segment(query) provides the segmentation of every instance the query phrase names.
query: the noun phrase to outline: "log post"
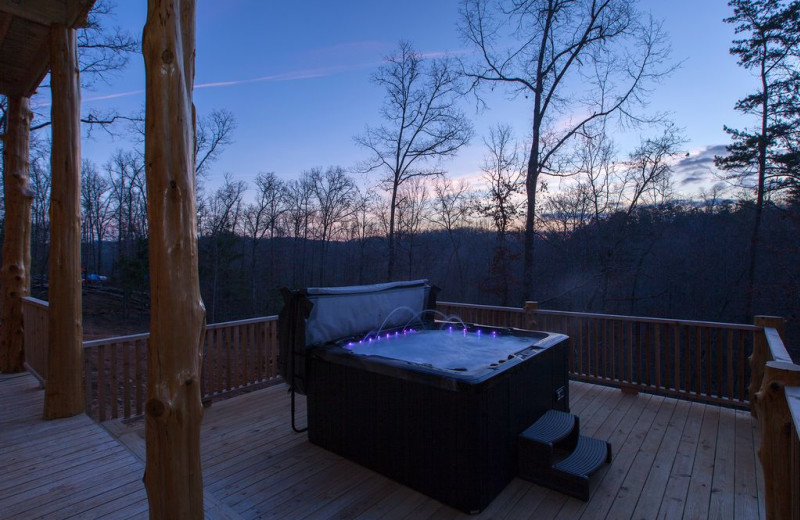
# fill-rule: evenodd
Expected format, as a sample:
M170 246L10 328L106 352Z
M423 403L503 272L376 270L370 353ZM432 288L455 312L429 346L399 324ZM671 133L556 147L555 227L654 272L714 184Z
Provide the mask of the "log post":
M0 306L0 371L7 373L25 371L24 332L22 298L29 295L30 279L30 219L32 196L29 184L29 146L31 114L28 97L9 96L6 117L7 130L4 142L4 184L5 206L4 237L2 252L2 268L0 272L0 282L3 286Z
M751 415L757 418L757 411L754 405L754 397L761 387L764 371L765 364L771 360L771 356L766 338L763 329L766 327L775 328L782 336L785 328L785 321L782 317L766 316L754 316L754 323L760 330L754 332L753 341L753 351L750 357L748 358L750 367L750 384L748 390L748 398L750 402Z
M199 289L196 226L196 203L194 162L195 116L192 99L194 74L195 32L195 0L149 0L147 19L143 35L143 51L146 73L145 159L149 232L149 267L151 298L151 319L148 364L148 397L145 408L146 426L146 467L144 480L149 502L151 519L203 519L203 490L200 454L200 429L203 412L200 389L205 312Z
M787 519L791 518L792 506L792 477L792 420L784 390L785 386L800 386L800 366L788 362L768 361L765 368L761 387L754 397L760 429L761 445L759 449L759 455L764 475L765 503L767 520Z
M525 318L525 328L528 330L536 330L538 325L535 314L538 309L538 302L532 301L526 301L524 306Z
M52 174L50 217L51 227L49 270L49 326L47 383L45 389L44 417L48 419L72 416L84 411L82 324L82 306L80 260L80 92L77 53L76 30L59 24L52 24L50 32L51 82L52 100L51 112L52 130L51 170Z

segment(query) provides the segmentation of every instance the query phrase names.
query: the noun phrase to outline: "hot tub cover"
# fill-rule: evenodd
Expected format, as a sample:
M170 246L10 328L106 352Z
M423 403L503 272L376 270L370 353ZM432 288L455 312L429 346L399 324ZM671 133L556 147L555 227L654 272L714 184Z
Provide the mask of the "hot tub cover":
M340 339L380 329L399 327L415 320L432 321L432 317L424 316L424 310L435 307L435 293L426 279L356 286L309 288L297 291L282 290L285 303L279 317L279 371L296 392L305 393L305 353L306 349Z

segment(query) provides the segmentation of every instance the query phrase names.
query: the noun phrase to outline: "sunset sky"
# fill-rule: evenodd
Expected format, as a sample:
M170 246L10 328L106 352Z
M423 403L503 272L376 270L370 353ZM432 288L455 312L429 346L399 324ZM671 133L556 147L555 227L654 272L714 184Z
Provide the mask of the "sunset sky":
M422 54L449 52L468 58L472 49L461 40L458 33L458 2L449 0L407 0L396 2L369 0L325 1L199 0L197 11L197 68L194 100L200 117L214 109L229 109L239 125L233 137L235 142L212 168L210 186L226 172L248 182L260 171L274 171L287 180L310 168L340 165L348 169L367 156L352 140L368 124L377 124L384 92L369 80L386 55L393 51L400 40L409 40ZM732 109L737 99L756 88L755 78L738 67L728 52L734 29L721 20L731 12L723 0L642 0L639 7L662 21L672 43L674 61L682 64L652 95L651 111L670 112L676 125L684 129L689 155L678 172L679 189L689 195L708 182L691 182L696 176L707 177L709 161L727 141L722 125L740 126L746 121ZM489 109L477 114L473 103L465 102L464 109L475 125L475 136L469 146L445 167L453 177L473 177L479 173L484 150L482 139L497 122L511 123L520 139L527 137L530 120L527 101L497 93L489 99ZM141 56L135 56L126 70L109 84L98 84L83 93L83 109L112 107L129 112L143 109L144 70ZM118 0L115 24L139 36L146 17L146 1ZM122 140L113 141L98 134L92 140L84 141L83 156L102 165L116 148L131 146ZM619 147L627 152L637 138L622 136Z

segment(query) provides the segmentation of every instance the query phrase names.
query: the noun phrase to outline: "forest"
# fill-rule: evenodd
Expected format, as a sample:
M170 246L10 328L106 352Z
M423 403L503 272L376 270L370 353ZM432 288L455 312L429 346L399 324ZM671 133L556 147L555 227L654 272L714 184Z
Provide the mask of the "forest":
M301 172L260 171L250 183L214 172L213 164L235 138L236 117L222 107L198 116L196 133L197 217L200 283L209 323L277 313L281 306L279 288L374 283L395 279L427 278L440 289L441 300L515 306L531 299L550 309L750 323L754 314L783 315L788 321L786 342L790 350L800 345L800 262L800 158L798 154L800 3L765 0L732 0L729 20L741 37L729 48L741 66L761 73L761 90L743 93L736 110L753 117L752 128L726 129L732 141L715 160L716 183L694 196L681 195L674 170L686 153L681 130L665 116L645 116L646 96L673 67L660 26L637 16L630 1L607 2L608 12L593 12L595 2L549 2L549 9L513 9L484 16L496 4L482 0L460 2L464 40L482 51L480 61L428 58L404 41L375 73L373 82L386 93L381 123L354 137L365 153L357 168L330 165ZM119 149L102 164L84 160L81 183L83 262L86 289L103 291L121 298L124 320L129 308L146 309L149 300L147 194L143 149ZM33 132L30 169L32 294L46 298L50 199L50 144ZM459 101L467 95L478 98L496 83L526 93L533 135L517 136L502 123L478 136ZM85 59L95 67L105 59L110 68L120 68L139 43L101 23L112 4L99 2L81 41L88 55L102 48L101 59ZM480 179L454 178L447 173L446 163L469 141L482 140L485 150ZM142 135L141 115L89 114L84 127ZM642 138L627 152L613 141L618 124L636 128ZM527 27L531 33L503 40L506 50L490 39L511 27ZM568 84L583 81L588 92L578 95ZM47 127L46 114L34 117L34 128ZM85 77L108 72L86 68ZM539 51L550 60L530 60ZM577 16L582 8L593 16Z

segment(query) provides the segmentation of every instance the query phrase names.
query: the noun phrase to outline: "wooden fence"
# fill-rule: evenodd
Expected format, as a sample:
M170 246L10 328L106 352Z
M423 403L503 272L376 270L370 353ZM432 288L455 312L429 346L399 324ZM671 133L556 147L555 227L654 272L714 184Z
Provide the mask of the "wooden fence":
M446 315L456 315L466 322L505 327L532 328L569 335L569 369L571 378L594 383L617 386L627 390L648 392L742 408L748 408L749 369L746 356L753 350L754 334L764 329L756 325L736 324L543 310L531 301L523 308L498 307L439 302L438 310Z

